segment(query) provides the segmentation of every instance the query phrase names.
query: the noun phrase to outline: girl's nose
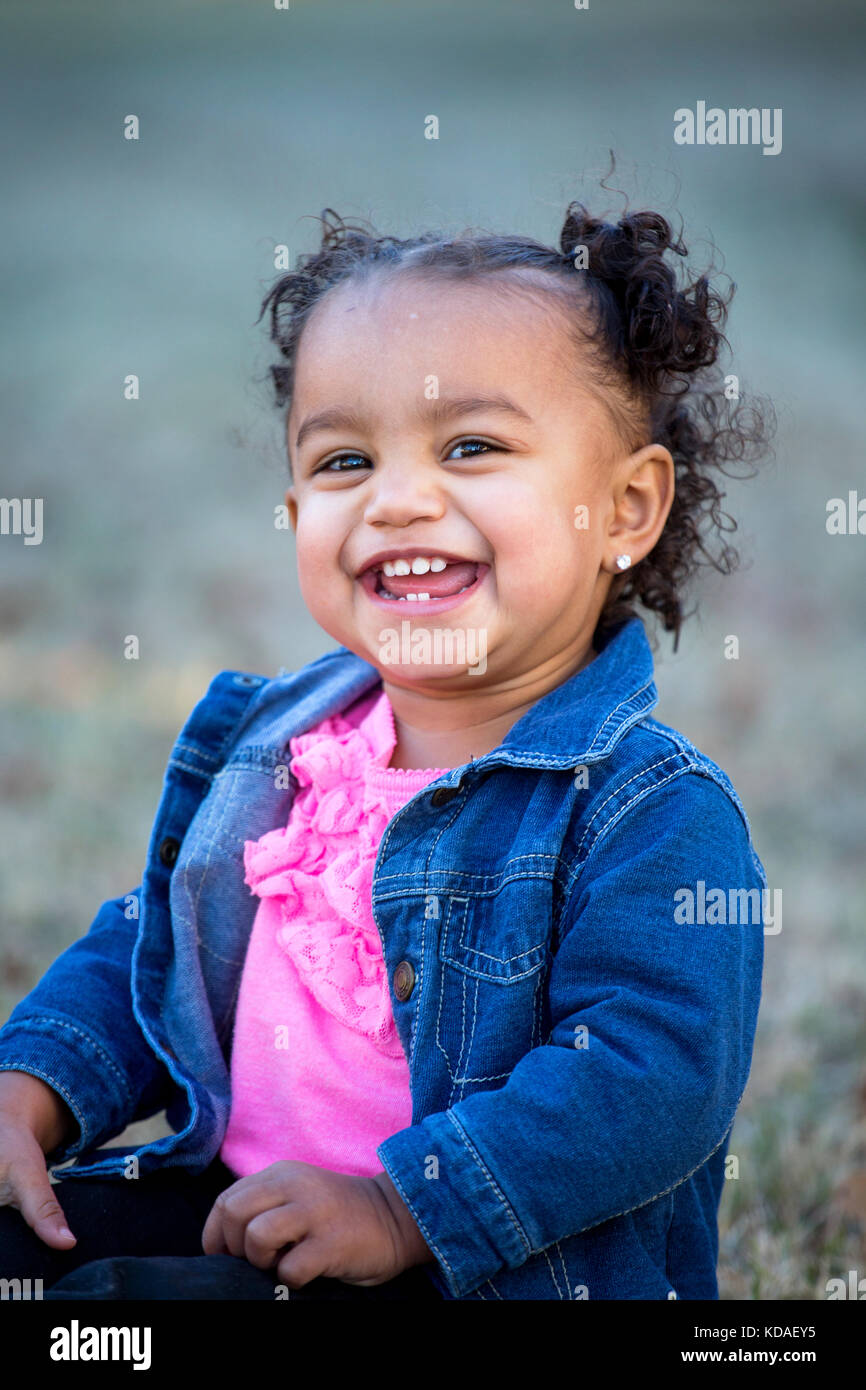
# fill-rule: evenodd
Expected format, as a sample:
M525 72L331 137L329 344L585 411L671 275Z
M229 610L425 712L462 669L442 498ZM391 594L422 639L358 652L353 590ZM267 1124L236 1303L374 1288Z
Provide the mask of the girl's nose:
M373 475L373 484L363 517L368 524L382 523L405 525L416 519L440 518L446 510L446 501L443 491L430 470L404 461L396 461L393 466L379 468Z

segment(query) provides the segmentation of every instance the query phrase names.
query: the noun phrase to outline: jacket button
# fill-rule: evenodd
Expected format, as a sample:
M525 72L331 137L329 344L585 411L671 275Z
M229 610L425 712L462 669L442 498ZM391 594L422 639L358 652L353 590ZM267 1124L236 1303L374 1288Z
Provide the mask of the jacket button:
M394 993L399 1002L406 1002L413 992L415 980L415 973L412 964L405 960L399 963L394 971L393 980Z
M161 862L168 867L172 867L177 859L180 846L180 842L175 837L167 837L160 843L158 852Z
M431 797L431 805L438 807L446 804L450 801L457 795L460 789L459 785L456 787L441 787L434 790Z

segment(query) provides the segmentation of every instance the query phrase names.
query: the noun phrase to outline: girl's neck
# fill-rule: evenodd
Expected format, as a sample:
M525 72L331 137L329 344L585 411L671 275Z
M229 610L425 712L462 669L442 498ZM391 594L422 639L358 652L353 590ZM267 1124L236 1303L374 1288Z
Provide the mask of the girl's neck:
M499 692L431 699L427 694L384 682L394 715L397 740L388 767L412 770L458 767L480 758L499 746L511 728L541 698L591 662L598 653L591 647L574 669L557 672L553 680L547 672L546 678Z
M412 769L433 768L453 768L477 759L496 748L525 709L521 709L516 715L512 714L468 728L439 730L422 729L411 727L395 716L398 732L397 742L388 765L392 768Z

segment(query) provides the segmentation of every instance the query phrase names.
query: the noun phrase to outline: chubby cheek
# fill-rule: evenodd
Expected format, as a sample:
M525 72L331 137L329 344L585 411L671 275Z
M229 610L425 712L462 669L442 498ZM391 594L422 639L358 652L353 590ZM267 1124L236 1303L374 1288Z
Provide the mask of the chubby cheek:
M598 565L595 555L596 547L586 532L574 529L570 513L551 502L550 508L540 511L527 506L508 531L490 539L495 555L495 580L498 597L505 606L518 611L531 611L536 608L546 611L571 605L576 597L590 593Z
M574 566L559 565L548 561L530 568L528 554L522 564L514 567L507 575L499 571L497 578L497 596L500 607L533 625L545 615L549 617L556 613L569 611L587 600L591 587L587 574Z
M296 534L296 548L299 585L302 596L312 616L329 630L341 612L345 615L347 595L351 590L352 582L340 566L335 552L333 535L322 534L308 523L304 528L299 524Z

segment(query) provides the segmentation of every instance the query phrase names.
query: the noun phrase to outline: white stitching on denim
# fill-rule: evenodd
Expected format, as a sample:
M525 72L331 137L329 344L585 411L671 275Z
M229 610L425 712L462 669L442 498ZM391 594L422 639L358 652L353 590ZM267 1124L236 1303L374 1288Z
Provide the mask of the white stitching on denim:
M675 769L659 780L637 792L612 815L595 836L591 848L603 837L632 806L678 777L688 774L692 770L686 766Z
M593 823L609 802L619 796L622 791L633 782L641 779L646 776L656 768L662 766L673 757L679 757L679 755L669 755L647 767L643 768L614 789L596 809L584 828L584 832L576 849L576 858L580 858L580 852ZM661 784L654 782L647 785L644 789L648 791ZM595 838L600 838L607 828L606 824Z
M690 770L715 782L726 793L737 809L744 823L751 846L752 842L751 829L745 809L736 790L727 774L720 767L704 754L680 731L668 726L653 718L647 716L643 722L659 737L667 738L681 753L690 757L693 764Z
M452 1123L457 1130L468 1151L486 1178L490 1187L499 1200L509 1220L518 1236L526 1247L529 1254L537 1253L532 1248L527 1236L510 1204L493 1176L479 1154L461 1123L452 1110L446 1110L445 1114L447 1119Z
M379 1156L384 1167L400 1193L402 1199L410 1211L416 1223L424 1236L426 1243L437 1259L448 1271L451 1276L454 1286L459 1287L459 1283L452 1268L433 1240L427 1227L408 1196L398 1175L392 1171L387 1162Z
M501 1079L510 1075L508 1071L488 1076L460 1076L459 1071L465 1048L465 983L463 989L463 1010L461 1048L456 1071L452 1068L450 1057L442 1041L441 1032L442 1007L446 989L440 987L434 1039L437 1047L444 1057L446 1066L452 1085L451 1093L448 1104L452 1103L458 1083L463 1087L467 1084ZM449 898L448 912L451 912L451 902ZM470 1057L471 1055L471 1039L470 1041Z
M443 960L459 968L460 973L493 983L511 983L526 979L543 971L544 956L536 964L521 971L498 974L484 971L478 968L474 968L452 956L443 956ZM465 946L466 955L482 955L486 959L505 965L522 959L528 952L505 958L495 957ZM548 943L544 942L531 949L537 951Z
M677 777L688 774L691 770L689 767L676 770L660 781L640 791L619 809L596 835L590 848L583 860L576 864L571 891L589 859L595 847L607 832L631 807L644 799L654 791L659 789Z
M547 1252L546 1246L541 1252L544 1256L549 1269L552 1280L560 1300L563 1300L563 1295L559 1285L553 1265ZM566 1287L568 1287L568 1281L566 1281Z
M199 777L206 781L212 780L212 773L204 768L193 766L179 759L172 758L168 766L173 769L179 769Z
M456 1072L451 1070L450 1059L444 1046L444 1042L440 1042L440 1049L445 1054L450 1078L452 1083L447 1108L451 1106L454 1102L458 1084L459 1073L463 1058L466 1042L466 985L464 977L461 983L461 1031L460 1050L456 1067ZM437 1035L439 1022L441 1020L442 1000L445 992L444 988L440 988L440 998L437 1022Z
M174 746L177 749L201 758L202 760L215 763L219 761L218 755L206 752L197 745L183 742L178 739Z
M44 1023L48 1025L53 1029L62 1028L86 1040L102 1057L121 1082L129 1099L134 1099L134 1095L129 1086L126 1076L114 1061L110 1054L95 1035L87 1030L66 1021L60 1017L44 1014L35 1014L21 1021L21 1027L25 1024ZM19 1020L14 1020L15 1025L19 1027Z
M461 1049L456 1067L455 1086L459 1082L462 1097L466 1083L460 1077L460 1072L466 1048L466 997L468 985L468 978L464 976L461 985ZM469 1042L469 1054L471 1057L471 1049L474 1038L474 1024L473 1024Z
M453 1094L453 1086L454 1076L451 1068L450 1059L440 1039L440 1028L442 1013L443 998L445 991L443 986L445 981L441 981L439 992L436 1025L434 1037L437 1046L444 1056L449 1075L452 1081L452 1096Z
M545 953L548 943L547 938L531 948L508 957L496 957L465 944L464 931L468 920L470 899L450 894L439 894L448 898L449 903L460 902L465 904L457 940L453 947L448 946L450 935L451 915L450 910L441 934L442 959L458 966L462 973L467 973L481 979L498 982L506 980L510 982L526 978L542 971L544 963L544 953L538 963L518 973L499 974L472 968L456 954L458 948L467 956L479 956L502 965L507 965L540 951ZM448 954L450 948L455 954Z
M437 1012L436 1027L434 1038L437 1046L444 1058L452 1088L448 1103L449 1107L453 1101L457 1084L464 1088L468 1084L502 1079L511 1075L510 1071L484 1076L460 1076L459 1072L465 1049L465 983L463 983L463 1009L461 1047L456 1072L452 1067L450 1056L444 1045L441 1034L442 1008L446 989L440 987ZM473 1020L468 1058L471 1058L471 1045L474 1040L475 1024ZM448 913L450 921L451 899L449 899ZM466 972L460 971L461 976L465 982ZM541 979L541 971L538 971L538 978ZM477 992L476 994L476 1015L477 1013Z
M472 1060L472 1049L474 1044L478 1013L478 999L480 987L479 981L475 978L472 1011L471 1028L469 1040L469 1047L466 1064L467 1068ZM462 1078L459 1074L463 1055L461 1048L461 1058L457 1068L461 1089L461 1098L462 1100L466 1087L473 1079L464 1075ZM467 986L465 982L463 986L464 1004L464 1018L465 1016L465 995ZM464 976L464 981L468 981L468 977Z
M439 1012L437 1016L437 1030L435 1040L438 1048L443 1055L450 1080L454 1083L467 1084L501 1079L510 1075L511 1071L485 1076L458 1076L452 1068L449 1055L442 1044L439 1034L439 1023L441 1016L441 1002L444 991L440 991L440 1001Z
M232 753L230 749L223 751L228 756L223 756L213 775L215 782L223 776L231 776L240 770L257 770L272 779L276 763L284 763L288 760L284 755L284 750L274 745L243 745ZM290 781L294 775L290 773Z
M498 1291L492 1281L489 1279L485 1281L499 1301L503 1301L502 1295ZM477 1291L482 1299L485 1297L481 1292L481 1287L480 1285Z
M750 848L755 854L751 826L744 805L730 779L723 769L702 753L683 735L679 735L683 745L683 751L694 755L694 765L691 769L696 775L703 776L712 781L726 794L738 812L745 828ZM667 726L661 726L667 734L678 731L667 731Z
M652 686L654 678L650 677L647 682L631 695L619 703L609 714L597 731L592 742L586 751L586 756L591 755L596 745L607 728L615 719L617 714L631 704L642 694ZM624 717L615 723L612 732L616 731L625 721ZM634 713L641 714L641 717L647 717L637 708ZM610 747L610 738L607 739L606 749ZM648 706L649 709L654 708L654 704ZM646 701L643 706L646 710Z
M572 1291L570 1285L570 1280L567 1265L561 1247L560 1241L558 1239L551 1248L555 1249L559 1257L568 1292L567 1297L569 1301L573 1301Z
M651 677L642 686L621 701L605 718L585 751L569 755L570 762L584 761L592 755L603 735L610 729L610 735L597 756L606 756L611 750L612 736L626 723L630 715L629 706L634 705L638 697L653 686L655 678ZM516 765L505 759L495 766L545 766L557 771L555 764L561 761L562 755L538 754L526 749L508 750L522 761ZM632 725L648 717L650 711L658 701L644 702L635 707ZM622 718L616 719L620 711L624 711Z
M634 805L654 791L658 790L677 777L685 775L705 775L724 792L725 788L717 779L690 765L677 769L666 777L644 788L619 809L596 835L584 859L576 864L571 887L569 891L573 891L576 882L596 845L613 825Z
M464 935L465 929L468 923L469 913L467 906L460 929L460 935L457 943L463 952L500 964L509 964L514 961L521 960L546 947L547 943L546 935L540 942L525 950L508 957L498 957L471 946L466 943ZM512 978L521 978L525 974L533 973L538 967L533 967Z
M239 731L247 718L254 700L259 698L263 687L239 687L233 684L217 691L213 690L215 683L223 677L236 674L227 670L218 673L211 682L200 703L216 700L222 701L224 705L234 705L231 714L231 721L213 755L220 764L226 763L229 750L236 743ZM181 731L181 737L194 721L194 729L209 728L211 722L207 714L202 713L196 721L194 710Z
M84 1113L79 1110L70 1092L51 1075L28 1065L26 1071L49 1084L63 1096L79 1125L80 1133L77 1145L69 1141L57 1146L62 1153L70 1149L84 1152L91 1146L90 1137L91 1131ZM13 1064L0 1064L0 1072L15 1070L20 1071L24 1070L18 1062ZM54 1162L66 1162L65 1157ZM75 1153L70 1153L67 1157L72 1157Z
M437 876L446 880L440 891L447 892L452 880L468 879L481 884L491 883L492 887L478 889L478 896L493 896L511 882L519 882L538 878L544 881L559 882L557 870L550 874L540 869L536 872L521 871L503 876L502 871L493 875L448 868L429 871L425 882L429 891L430 881ZM567 873L568 863L559 855L539 853L517 855L507 861L507 866L525 861L552 861ZM376 885L394 880L408 880L415 885L419 879L419 870L413 869L378 876ZM394 890L384 893L376 892L377 900L400 896L401 890Z

